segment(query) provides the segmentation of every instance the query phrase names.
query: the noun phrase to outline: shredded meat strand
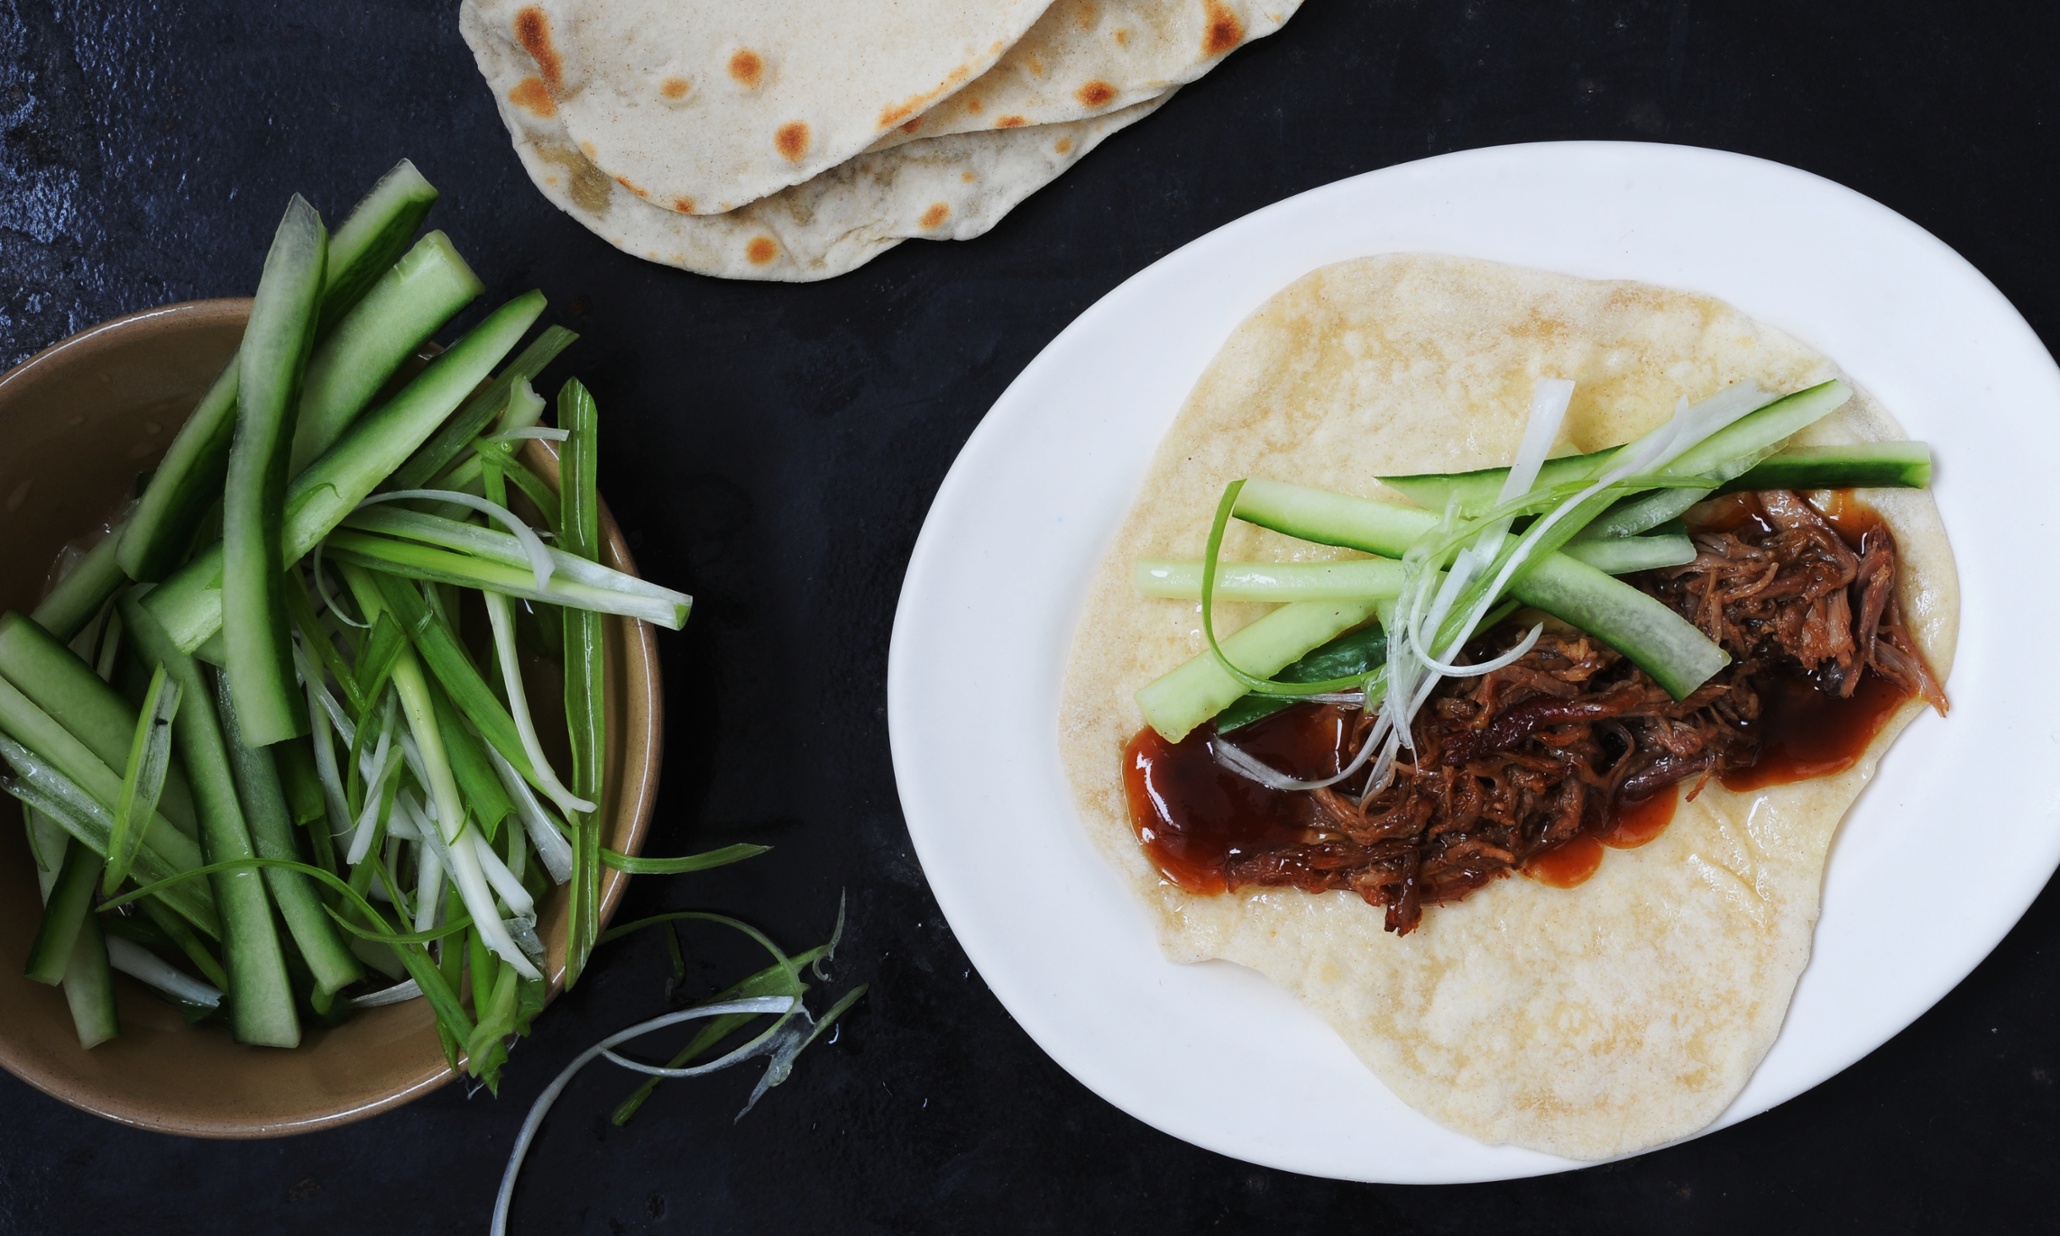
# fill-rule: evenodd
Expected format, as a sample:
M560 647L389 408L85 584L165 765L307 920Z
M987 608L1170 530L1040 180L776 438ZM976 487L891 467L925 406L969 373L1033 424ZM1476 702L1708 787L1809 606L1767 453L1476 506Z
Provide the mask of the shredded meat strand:
M1944 693L1905 629L1896 594L1897 546L1885 526L1869 533L1857 551L1814 506L1791 492L1736 497L1747 518L1710 524L1693 534L1698 554L1692 563L1628 578L1700 627L1732 656L1732 663L1687 699L1678 702L1622 656L1578 631L1548 632L1520 661L1477 678L1445 679L1417 717L1413 763L1406 756L1389 786L1365 801L1350 784L1312 792L1309 838L1300 846L1235 855L1224 872L1228 885L1289 885L1313 891L1347 888L1386 911L1386 929L1404 934L1418 926L1427 907L1454 901L1577 837L1607 828L1617 802L1639 800L1687 781L1698 792L1709 777L1753 765L1760 741L1752 729L1772 677L1806 675L1823 691L1849 698L1865 674L1879 674L1945 712ZM1481 660L1514 643L1516 625L1490 632L1468 652ZM1354 747L1372 722L1362 714Z

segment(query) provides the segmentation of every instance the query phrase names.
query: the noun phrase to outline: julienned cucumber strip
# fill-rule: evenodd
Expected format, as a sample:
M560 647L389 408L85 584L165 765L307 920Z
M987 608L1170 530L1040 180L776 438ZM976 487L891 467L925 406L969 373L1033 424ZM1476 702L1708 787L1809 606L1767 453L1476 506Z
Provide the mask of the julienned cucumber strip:
M1852 392L1841 382L1834 379L1771 401L1686 451L1656 475L1661 478L1676 479L1712 475L1720 482L1744 470L1793 434L1845 403ZM1497 502L1509 469L1493 468L1465 472L1380 478L1429 511L1442 511L1453 494L1458 496L1461 516L1475 517L1491 509ZM1626 447L1618 446L1591 453L1549 460L1542 466L1535 488L1598 478ZM1654 526L1670 517L1670 513L1645 526Z
M297 474L329 448L386 383L452 316L483 292L483 285L441 231L425 236L380 278L357 306L328 332L309 359L294 431L290 469Z
M1349 631L1317 648L1273 676L1277 682L1317 682L1370 673L1386 662L1387 636L1386 629L1376 624ZM1214 717L1218 732L1227 732L1287 708L1296 702L1292 697L1254 693L1245 695Z
M1684 698L1730 660L1723 650L1664 604L1594 568L1556 552L1532 563L1510 589L1510 595L1600 638L1641 667L1677 699ZM1417 538L1430 533L1438 522L1434 515L1299 485L1256 479L1246 482L1235 507L1236 517L1301 539L1393 557L1400 557Z
M1212 596L1219 602L1261 602L1370 600L1401 595L1405 573L1402 563L1386 558L1326 562L1254 563L1218 563ZM1135 585L1142 595L1180 599L1199 599L1204 563L1196 561L1147 560L1137 562L1134 572Z
M205 512L221 497L238 402L239 363L234 357L177 434L130 519L120 531L117 554L121 568L132 580L161 581L179 567ZM325 270L321 313L323 327L340 319L405 249L438 195L405 159L377 183L332 238Z
M1718 487L1717 494L1768 489L1928 488L1932 479L1933 462L1930 448L1923 442L1902 441L1796 447L1768 456L1746 472Z
M291 483L286 498L281 565L291 565L307 553L407 458L511 350L545 307L543 295L534 291L509 301L436 359L392 400L358 420L340 441ZM149 595L148 606L179 649L190 654L222 626L222 551L217 547L201 553Z
M349 312L408 246L439 196L437 191L408 159L403 159L378 180L331 237L318 328L324 332Z
M1310 600L1373 600L1400 596L1404 580L1404 566L1395 559L1374 558L1327 562L1219 563L1213 593L1217 601L1270 603ZM1696 550L1683 531L1594 543L1578 540L1565 547L1566 554L1614 575L1683 564L1693 560ZM1137 562L1133 576L1140 595L1190 600L1200 597L1203 562L1147 559Z
M29 950L24 974L33 981L54 986L62 981L76 945L81 926L91 915L94 887L99 883L104 861L76 838L66 844L62 866L47 898L42 922Z
M137 726L138 711L76 654L38 624L15 613L0 615L0 672L111 769L124 768ZM190 837L198 834L191 794L183 774L175 765L170 769L156 809Z
M122 778L4 678L0 676L0 727L22 750L23 758L39 762L71 787L64 792L81 796L83 811L52 812L53 818L104 858L112 829L112 812L121 795ZM160 814L152 816L133 867L139 879L160 879L201 865L201 849ZM173 898L171 905L210 936L219 936L220 928L215 906L205 889L193 888ZM34 784L36 780L9 755L24 780Z
M1250 675L1269 678L1323 644L1374 616L1373 601L1302 601L1285 604L1221 640L1222 653ZM1244 696L1249 689L1206 651L1139 690L1136 697L1147 722L1168 741L1176 742Z
M230 770L258 858L297 860L301 858L272 751L251 745L244 739L231 693L218 682L216 698ZM298 871L271 867L262 874L284 921L319 991L330 995L361 979L364 971L337 932L314 886Z
M1604 539L1592 539L1582 535L1568 542L1560 551L1566 556L1614 576L1687 564L1695 559L1698 551L1684 530Z
M83 630L126 578L121 568L118 553L121 538L119 525L83 556L34 609L32 615L38 624L62 641L70 640Z
M174 727L175 744L192 782L201 821L203 856L208 864L257 857L214 708L207 707L215 692L200 664L180 651L144 604L126 593L120 601L125 624L143 656L160 664L180 685L191 706L180 708ZM295 1047L301 1037L298 1017L263 875L255 869L219 871L210 878L221 919L221 934L233 1028L237 1041L268 1046Z
M81 1048L89 1049L116 1036L118 1029L107 953L97 919L89 913L82 921L63 975L62 986ZM23 815L32 854L51 856L48 869L38 858L36 876L44 899L48 902L60 872L66 847L74 843L56 821L24 803Z
M305 707L295 683L282 568L281 531L295 414L313 338L327 244L326 230L312 207L296 194L290 201L267 256L239 354L238 415L224 494L223 610L228 676L247 739L261 747L306 733Z
M602 764L605 754L605 637L600 615L576 608L563 613L563 682L571 761L569 789L582 800L602 803ZM559 546L567 553L598 563L600 542L597 489L597 409L587 388L573 379L562 387L557 402L559 427L569 431L560 456L561 517L557 530ZM601 846L599 810L571 812L573 871L569 899L565 985L570 990L597 940L599 931Z
M497 375L493 382L466 401L453 417L383 484L380 488L394 490L426 487L473 443L504 410L517 382L531 382L556 356L578 338L577 334L560 326L549 326Z

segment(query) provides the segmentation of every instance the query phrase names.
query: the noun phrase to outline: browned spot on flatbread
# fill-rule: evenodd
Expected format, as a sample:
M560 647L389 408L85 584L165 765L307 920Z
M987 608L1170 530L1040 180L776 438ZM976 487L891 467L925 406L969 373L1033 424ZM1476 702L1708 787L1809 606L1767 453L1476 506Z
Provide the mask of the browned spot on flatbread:
M1107 82L1097 79L1087 83L1076 92L1076 97L1084 104L1090 107L1099 107L1105 104L1116 95L1116 89Z
M883 130L896 126L925 108L934 100L958 86L970 76L969 66L961 65L953 70L937 88L911 97L900 104L890 106L882 111L878 121L878 127Z
M582 140L579 144L582 151L589 160L591 160L597 157L597 150L594 144L590 141Z
M790 161L798 162L805 156L810 146L811 136L810 128L806 123L795 121L780 126L775 135L775 144L781 155Z
M970 171L964 171L961 177L963 182L968 183L973 183L977 179L976 174Z
M551 26L549 18L540 7L528 6L516 12L513 24L517 39L536 63L545 86L555 92L562 84L562 61L551 41Z
M964 105L965 110L974 114L979 114L983 109L983 105L977 96L969 96L965 98Z
M1235 48L1244 40L1245 30L1238 16L1211 0L1207 5L1207 18L1203 46L1205 54L1212 56L1223 54Z
M1058 154L1063 155L1069 153L1072 148L1073 144L1072 140L1068 137L1060 137L1055 144L1055 149Z
M612 191L610 179L578 151L564 144L537 144L535 148L539 157L563 169L567 174L567 192L576 206L589 214L602 217L609 209Z
M625 189L641 198L649 198L649 192L635 184L625 177L618 175L613 179Z
M924 122L925 116L916 116L900 126L903 133L914 134L920 130Z
M994 126L998 128L1010 128L1024 126L1027 122L1026 118L1020 115L1009 115L998 118Z
M661 81L659 88L660 95L669 100L678 100L685 97L690 88L690 83L686 78L677 76L668 76Z
M695 201L690 197L683 196L675 198L672 204L674 210L680 213L687 214L694 213Z
M1114 33L1114 39L1119 46L1127 46L1131 32L1126 28L1118 28Z
M920 226L926 229L933 229L943 224L951 212L948 203L938 202L929 206L920 217Z
M1098 15L1096 5L1089 3L1084 3L1079 6L1077 13L1077 21L1080 28L1084 30L1091 28L1094 24Z
M1042 77L1046 71L1046 67L1041 58L1031 54L1027 58L1026 67L1033 76Z
M732 78L749 88L756 88L762 79L764 64L762 57L753 50L747 48L738 50L730 57L727 67L729 73Z
M522 78L509 92L508 97L511 102L534 115L543 118L550 118L556 114L556 105L544 83L536 76Z
M770 263L776 259L779 253L779 246L771 237L761 235L750 240L746 247L746 257L752 264L762 266Z

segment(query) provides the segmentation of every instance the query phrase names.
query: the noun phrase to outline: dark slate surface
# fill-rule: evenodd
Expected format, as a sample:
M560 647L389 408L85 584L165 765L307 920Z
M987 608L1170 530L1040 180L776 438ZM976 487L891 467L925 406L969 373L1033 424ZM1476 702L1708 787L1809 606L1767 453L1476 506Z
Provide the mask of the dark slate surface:
M843 888L853 911L841 980L875 985L844 1031L740 1124L730 1123L750 1084L740 1074L669 1087L627 1131L605 1124L625 1076L596 1072L575 1085L538 1143L513 1226L520 1233L1291 1231L1341 1224L1386 1232L1532 1231L1957 1230L1981 1218L2032 1228L2060 1202L2060 990L2049 954L2060 944L2060 903L2049 893L1971 979L1885 1048L1811 1093L1732 1130L1634 1161L1535 1181L1465 1188L1372 1188L1260 1170L1174 1142L1110 1108L1052 1065L988 994L937 913L899 819L886 738L883 682L893 604L924 510L962 441L1011 378L1073 317L1125 277L1197 235L1284 196L1355 173L1453 149L1549 138L1653 139L1726 148L1793 163L1868 193L1938 234L1994 279L2049 341L2060 331L2054 216L2055 18L2050 7L1819 3L1362 3L1316 0L1279 35L1246 50L971 244L909 244L850 277L804 287L721 284L622 257L548 206L524 179L444 2L259 5L0 0L0 365L104 318L171 300L247 293L282 201L297 189L334 215L398 155L411 155L448 194L437 218L496 291L540 285L585 339L572 356L605 412L604 485L645 569L701 598L688 633L664 639L671 726L655 852L753 838L776 851L718 876L639 880L626 908L717 907L745 915L798 948L823 937ZM0 1078L0 1230L12 1232L470 1231L484 1226L504 1155L530 1101L559 1066L599 1034L665 1008L663 948L648 941L616 946L517 1052L500 1100L454 1088L348 1129L263 1144L213 1144L122 1130ZM1942 916L1980 888L1979 814L1941 824L1940 889L1917 913ZM694 981L714 983L745 960L710 946Z

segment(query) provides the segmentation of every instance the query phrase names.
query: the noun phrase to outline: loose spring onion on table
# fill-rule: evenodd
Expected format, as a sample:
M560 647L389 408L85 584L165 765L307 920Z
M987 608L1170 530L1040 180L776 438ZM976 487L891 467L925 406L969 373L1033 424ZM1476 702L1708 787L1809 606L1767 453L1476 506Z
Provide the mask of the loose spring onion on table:
M409 369L420 348L484 289L443 234L414 239L436 191L404 161L331 234L310 204L295 196L270 247L242 343L113 533L75 562L33 613L0 615L0 785L23 803L46 910L29 958L30 977L63 987L84 1047L118 1035L110 974L119 969L200 1019L222 1019L242 1043L292 1048L308 1026L400 1000L426 1000L450 1063L490 1087L547 995L538 905L562 885L570 898L565 983L576 983L599 939L602 868L651 873L699 872L763 850L740 845L678 858L627 858L602 844L605 617L682 627L692 599L602 563L596 471L600 412L578 381L564 383L553 429L531 384L575 336L552 325L521 347L546 307L536 291L502 303L425 365ZM780 1028L805 1012L793 964L775 950L782 981L750 987ZM563 690L544 694L523 674L536 647L552 648ZM554 761L537 716L560 712L571 758ZM550 441L560 443L562 467L547 468Z

